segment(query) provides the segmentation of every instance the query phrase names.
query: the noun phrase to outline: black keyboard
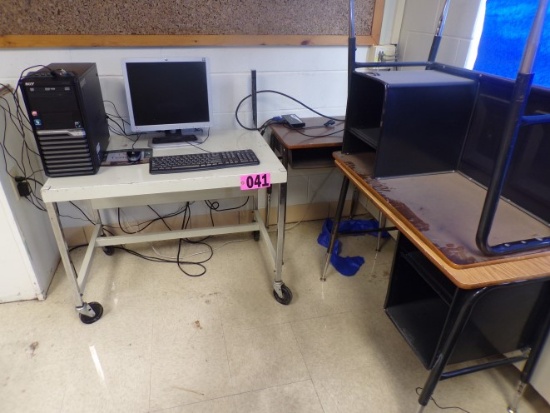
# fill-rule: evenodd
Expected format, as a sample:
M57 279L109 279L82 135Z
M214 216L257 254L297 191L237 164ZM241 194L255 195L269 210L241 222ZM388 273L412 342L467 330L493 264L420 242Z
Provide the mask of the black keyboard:
M159 156L154 156L150 158L150 173L155 174L176 173L190 171L205 170L252 165L258 165L259 161L255 154L251 149L246 150L240 150L221 152L209 152L194 154Z

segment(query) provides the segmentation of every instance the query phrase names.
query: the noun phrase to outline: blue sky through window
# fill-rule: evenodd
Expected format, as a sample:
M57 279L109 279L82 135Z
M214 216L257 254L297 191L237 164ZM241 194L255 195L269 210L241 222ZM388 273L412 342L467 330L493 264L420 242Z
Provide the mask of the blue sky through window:
M485 18L476 61L474 65L475 70L515 79L519 68L524 48L537 7L539 1L533 0L487 0ZM534 84L550 87L550 15L547 10L547 14L542 38L534 69Z

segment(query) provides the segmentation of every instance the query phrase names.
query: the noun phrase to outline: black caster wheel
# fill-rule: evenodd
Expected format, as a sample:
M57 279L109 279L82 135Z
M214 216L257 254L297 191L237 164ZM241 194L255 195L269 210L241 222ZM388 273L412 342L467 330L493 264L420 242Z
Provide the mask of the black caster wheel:
M103 252L108 256L112 256L114 254L115 250L116 249L112 246L106 246L108 247L103 247Z
M253 234L253 238L255 241L259 241L260 237L260 231L254 231Z
M286 285L282 284L281 287L283 297L279 297L279 296L275 290L273 292L274 297L277 302L284 305L289 305L292 300L293 296L291 291Z
M99 320L102 316L103 312L103 308L101 304L96 302L91 302L87 304L92 308L96 315L92 317L82 314L79 315L81 322L85 324L91 324Z

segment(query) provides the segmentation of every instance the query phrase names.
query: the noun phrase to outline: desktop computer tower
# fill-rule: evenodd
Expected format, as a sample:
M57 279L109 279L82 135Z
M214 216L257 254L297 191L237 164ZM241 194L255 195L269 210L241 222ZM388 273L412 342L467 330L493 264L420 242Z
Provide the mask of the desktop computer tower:
M52 63L39 70L25 75L19 82L21 90L46 175L51 177L89 175L95 174L98 170L109 141L109 132L97 70L95 63Z

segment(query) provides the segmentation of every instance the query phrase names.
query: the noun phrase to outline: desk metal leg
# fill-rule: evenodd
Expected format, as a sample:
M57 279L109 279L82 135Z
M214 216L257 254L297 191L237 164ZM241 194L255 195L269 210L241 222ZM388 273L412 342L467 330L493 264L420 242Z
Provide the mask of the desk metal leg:
M269 228L270 210L271 201L272 193L272 187L268 187L266 193L266 203L265 226ZM282 145L280 145L281 159L282 164L284 168L288 171L288 165L289 161L288 150ZM276 138L271 134L269 141L270 148L275 152L275 146ZM285 200L285 212L286 210L286 198ZM285 191L285 197L286 195L286 189Z
M519 402L528 384L529 384L535 369L536 365L545 345L547 335L550 330L550 311L547 311L545 315L541 330L535 342L532 347L528 358L521 373L519 383L513 398L508 408L508 413L518 413L518 408Z
M346 197L350 182L348 178L344 175L343 179L337 207L336 214L334 219L330 242L325 258L325 262L323 270L321 277L321 281L326 281L326 274L328 267L330 263L330 259L336 240L345 202Z
M68 280L71 287L75 303L75 307L80 316L81 321L86 324L90 324L98 320L102 316L103 310L102 306L98 303L93 302L87 303L82 300L82 292L79 287L78 282L78 277L70 258L68 247L65 240L59 216L59 212L57 203L45 203L46 207L56 241Z
M382 228L386 227L386 218L384 214L380 211L379 214L379 218L378 220L379 224L378 226L380 230L377 235L377 243L376 250L377 252L381 251L382 243L382 237L383 233Z
M357 187L354 187L351 203L350 212L350 219L353 219L357 211L357 207L359 200L359 195L360 195L359 191Z
M442 378L444 369L447 364L457 342L470 316L475 305L484 294L491 289L487 287L476 290L459 290L449 317L446 337L440 352L420 395L418 401L420 405L418 413L422 412L424 408L430 400L437 384Z
M286 305L290 304L292 297L292 291L283 283L282 278L283 255L284 247L286 217L286 209L287 187L286 183L279 184L279 200L278 209L277 232L277 239L275 263L275 277L273 287L274 285L274 298L280 303Z
M266 202L265 223L265 227L267 228L269 227L270 213L271 200L272 192L272 186L271 186L267 188L266 193L266 199L265 197ZM275 139L269 127L267 131L268 134L269 132L269 145L271 149L271 150L275 152Z
M491 287L487 287L476 290L459 290L453 304L443 335L445 339L440 352L421 393L418 400L420 405L417 413L421 413L431 398L438 381L494 367L515 363L526 359L525 356L510 357L506 359L492 361L478 365L443 373L456 344L468 321L476 304L488 293L497 289L506 288L504 284ZM521 378L513 399L508 408L508 413L517 413L519 401L523 395L524 391L532 376L539 357L542 352L550 326L550 311L546 310L541 328L532 345L529 356L521 374Z

